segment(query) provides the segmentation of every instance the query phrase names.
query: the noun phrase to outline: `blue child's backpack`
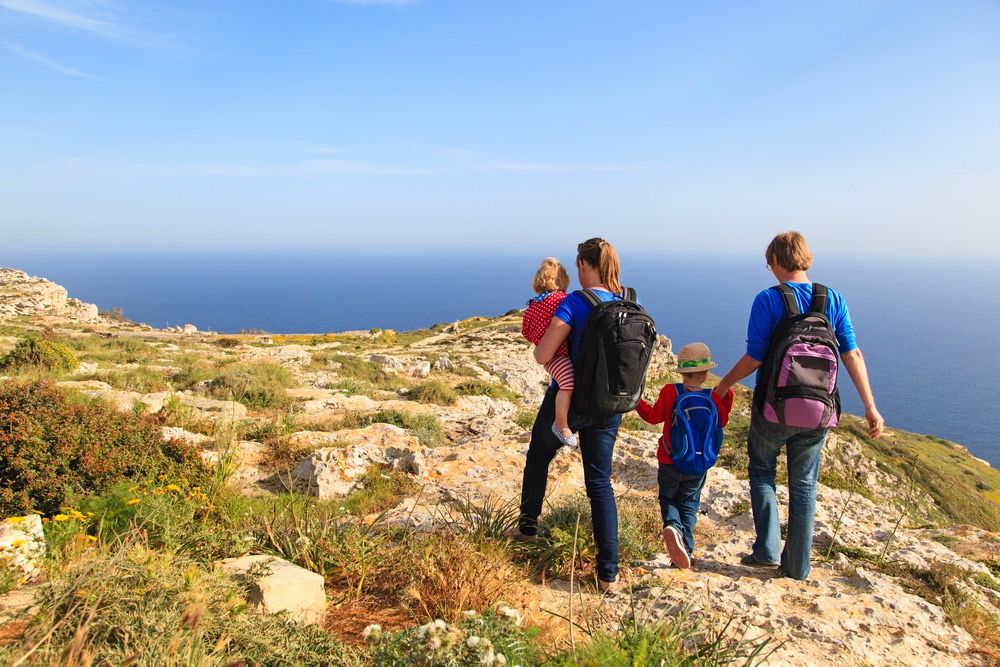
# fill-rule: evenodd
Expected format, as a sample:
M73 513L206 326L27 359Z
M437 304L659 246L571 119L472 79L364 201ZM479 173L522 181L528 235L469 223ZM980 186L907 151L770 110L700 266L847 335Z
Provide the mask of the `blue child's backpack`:
M706 388L702 391L686 391L682 383L675 385L678 395L675 403L670 431L671 450L670 454L675 470L685 474L703 474L715 464L723 439L723 432L719 413L715 403L711 396L711 389Z

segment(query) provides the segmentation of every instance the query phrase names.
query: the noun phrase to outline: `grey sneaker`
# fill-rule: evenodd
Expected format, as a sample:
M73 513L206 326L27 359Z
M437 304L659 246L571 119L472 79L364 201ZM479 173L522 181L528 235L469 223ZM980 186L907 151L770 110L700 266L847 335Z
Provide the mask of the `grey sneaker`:
M681 534L674 526L667 526L662 533L662 538L672 563L679 569L686 569L690 568L690 556L685 548Z

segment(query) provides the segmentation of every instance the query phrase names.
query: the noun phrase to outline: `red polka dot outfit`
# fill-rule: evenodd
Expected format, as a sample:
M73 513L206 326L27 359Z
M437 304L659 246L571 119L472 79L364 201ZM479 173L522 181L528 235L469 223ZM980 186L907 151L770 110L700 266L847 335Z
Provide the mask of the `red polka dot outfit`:
M567 296L565 292L557 290L545 292L530 300L522 321L522 335L529 341L537 346L547 330L555 312L563 299ZM574 387L573 377L574 373L572 363L569 354L568 342L564 341L557 350L553 359L544 366L559 386L559 390L572 391Z

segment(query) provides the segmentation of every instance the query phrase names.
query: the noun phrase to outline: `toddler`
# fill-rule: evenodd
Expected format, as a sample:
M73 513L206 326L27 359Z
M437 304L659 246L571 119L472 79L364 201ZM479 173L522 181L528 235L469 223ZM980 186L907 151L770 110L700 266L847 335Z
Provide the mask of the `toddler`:
M564 266L556 259L551 257L543 259L534 278L532 287L537 296L529 301L523 316L522 327L522 335L533 344L538 345L545 333L557 308L565 297L569 282L568 274ZM580 443L569 427L568 416L571 398L574 387L574 369L569 354L568 342L564 342L559 348L553 358L544 367L555 381L559 389L555 402L555 421L551 429L561 443L571 448L577 448Z
M683 346L678 355L678 372L682 378L682 383L664 385L653 407L641 399L636 409L641 419L651 424L664 423L663 434L659 441L657 456L659 464L658 477L658 496L663 524L662 539L673 564L681 569L690 567L690 556L694 549L694 530L700 505L700 498L709 467L714 464L722 438L721 427L726 426L733 401L733 390L728 390L723 398L702 387L707 378L709 370L718 366L712 361L709 347L701 342ZM689 419L690 430L680 429L698 440L694 447L672 451L671 432L675 422ZM688 393L702 394L684 401L702 414L675 414L678 398ZM717 422L709 413L713 404L718 416Z

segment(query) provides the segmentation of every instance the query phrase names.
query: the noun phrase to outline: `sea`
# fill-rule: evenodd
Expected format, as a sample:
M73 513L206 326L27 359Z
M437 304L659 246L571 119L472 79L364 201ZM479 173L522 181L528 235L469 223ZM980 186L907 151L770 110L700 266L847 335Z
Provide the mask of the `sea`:
M494 316L525 305L540 256L533 252L497 254L457 252L349 253L13 253L0 250L0 266L14 267L64 285L73 296L105 309L122 308L128 318L160 327L192 323L202 330L234 333L249 329L280 333L314 333L373 328L415 329L477 315ZM939 436L967 446L973 454L1000 466L1000 443L994 382L1000 380L1000 291L1000 263L981 260L834 257L818 259L808 274L845 294L879 407L889 426ZM675 350L689 341L708 343L723 372L744 353L748 310L756 293L774 283L761 256L622 255L623 283L635 287L660 332L672 339ZM861 404L845 372L840 386L845 411L862 414ZM560 259L572 268L572 250Z

